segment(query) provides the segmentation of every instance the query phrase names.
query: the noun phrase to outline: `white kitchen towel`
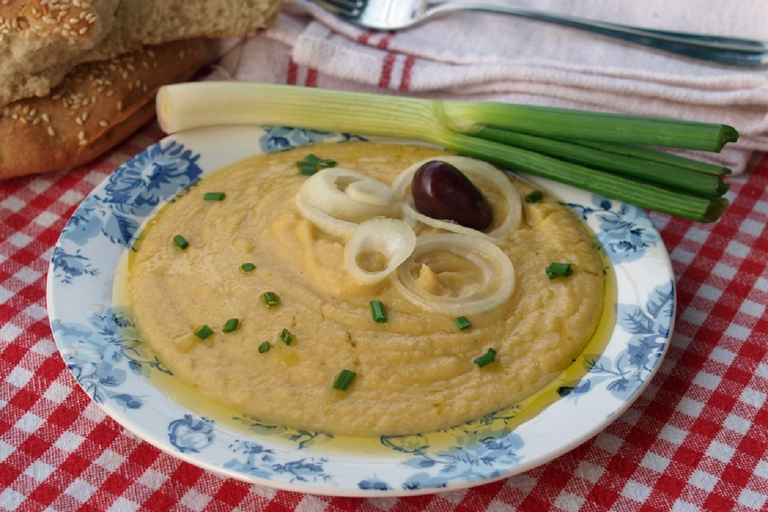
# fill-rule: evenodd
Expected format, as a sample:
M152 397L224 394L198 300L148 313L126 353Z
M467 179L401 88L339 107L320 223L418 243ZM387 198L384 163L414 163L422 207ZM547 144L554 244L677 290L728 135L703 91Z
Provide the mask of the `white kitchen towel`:
M292 0L270 28L244 40L226 53L212 78L283 83L349 90L475 101L501 101L731 124L740 131L739 143L728 145L720 155L700 154L702 158L728 166L738 173L747 168L752 153L768 151L768 68L756 69L729 67L676 56L572 29L503 15L473 12L454 14L405 31L385 32L360 29L333 16L306 0ZM735 3L724 0L589 0L492 0L524 7L653 28L768 40L768 0L745 0Z

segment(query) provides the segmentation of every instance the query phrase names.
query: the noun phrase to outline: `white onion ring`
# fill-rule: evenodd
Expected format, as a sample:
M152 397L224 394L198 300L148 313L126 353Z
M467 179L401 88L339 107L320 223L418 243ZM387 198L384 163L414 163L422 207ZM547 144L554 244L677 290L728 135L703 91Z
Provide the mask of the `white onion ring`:
M337 167L322 170L310 177L302 186L299 193L303 196L305 202L332 217L355 223L378 216L391 216L399 210L399 205L392 203L392 190L384 183L354 171ZM351 195L346 192L354 182L358 184L350 189Z
M456 233L467 234L483 238L499 239L520 226L522 214L522 206L518 192L503 172L488 163L470 158L458 156L447 156L443 157L425 159L410 166L398 175L392 185L395 197L400 199L404 204L403 209L407 215L428 225ZM429 161L441 161L452 165L473 180L473 184L482 191L479 181L485 181L499 188L507 205L507 214L504 220L498 227L487 233L462 226L454 222L428 217L416 211L410 200L405 197L414 175L421 166Z
M301 216L313 223L319 229L333 236L346 240L350 237L358 224L333 217L323 212L307 202L300 190L295 197L295 202L297 209Z
M415 249L410 256L397 270L398 280L393 283L405 298L413 304L427 311L455 316L481 314L492 310L509 300L515 289L515 274L514 267L506 254L495 244L482 238L470 237L458 234L446 233L418 237ZM473 284L472 290L454 297L431 294L422 288L411 273L409 266L417 263L418 256L436 250L445 250L469 261L481 269L483 275L482 282Z
M364 285L371 285L379 283L385 279L412 254L417 242L417 238L410 226L400 220L380 217L368 220L359 224L347 242L344 249L344 260L348 271L355 281ZM369 271L360 266L358 257L368 252L374 252L384 257L386 261L386 267L378 271Z

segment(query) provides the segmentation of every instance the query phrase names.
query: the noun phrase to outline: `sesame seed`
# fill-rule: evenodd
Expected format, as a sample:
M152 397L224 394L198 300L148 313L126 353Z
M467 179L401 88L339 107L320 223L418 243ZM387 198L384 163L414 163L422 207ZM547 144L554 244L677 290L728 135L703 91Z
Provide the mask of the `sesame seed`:
M50 121L50 118L48 114L47 113L43 113L41 116L43 121L47 123L51 122Z

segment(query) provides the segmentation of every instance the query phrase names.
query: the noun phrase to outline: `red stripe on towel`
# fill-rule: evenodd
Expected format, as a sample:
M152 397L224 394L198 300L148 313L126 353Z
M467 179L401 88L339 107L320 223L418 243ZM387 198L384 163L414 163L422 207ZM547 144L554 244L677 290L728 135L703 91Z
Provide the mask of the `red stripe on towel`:
M318 73L317 69L313 68L308 68L306 75L305 84L308 87L317 87L317 81Z
M391 77L393 68L397 54L389 51L382 61L382 67L378 85L382 88L388 88L391 81Z
M296 85L297 83L298 69L298 65L291 59L289 62L288 66L286 83L290 85Z
M410 85L412 76L412 70L414 65L416 61L416 57L412 55L407 55L405 59L404 66L402 73L401 80L399 87L399 90L406 91L410 89Z

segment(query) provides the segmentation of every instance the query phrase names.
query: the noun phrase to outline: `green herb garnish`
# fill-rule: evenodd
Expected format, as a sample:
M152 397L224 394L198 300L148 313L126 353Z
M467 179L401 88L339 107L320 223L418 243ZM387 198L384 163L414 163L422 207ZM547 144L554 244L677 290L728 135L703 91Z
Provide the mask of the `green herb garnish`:
M209 193L205 193L203 199L206 201L221 201L225 198L226 194L223 192L207 192Z
M285 328L281 331L280 335L280 339L287 345L290 345L292 341L293 337L291 333Z
M204 325L195 333L195 336L203 340L207 338L215 332L209 327L210 326Z
M557 263L553 262L547 267L546 272L547 276L551 279L558 277L564 277L569 276L574 272L570 263Z
M387 323L387 316L385 308L382 302L377 300L373 300L369 302L372 315L374 322L381 323Z
M332 388L343 391L346 391L349 386L356 377L356 373L350 370L344 369L339 373L335 381Z
M271 348L272 344L268 341L263 341L258 347L258 352L263 354L264 353L268 352Z
M525 196L525 202L528 203L535 203L543 199L543 194L541 191L537 190L532 192Z
M268 291L263 294L262 297L264 302L267 307L272 308L278 307L280 304L280 300L278 296L274 292Z
M310 176L322 169L334 167L338 164L336 161L328 159L322 159L313 154L309 154L301 161L297 162L297 166L300 170L300 174L304 176Z
M235 318L230 318L232 319L227 320L222 329L223 334L224 333L230 333L235 331L239 322L239 319Z
M189 244L187 240L181 235L177 235L172 238L174 239L173 240L174 244L178 246L179 248L183 250L189 247Z
M245 272L249 272L253 271L256 267L256 265L252 263L243 263L240 268Z
M465 316L461 316L454 319L455 324L459 330L465 330L471 327L471 323Z
M493 348L489 348L487 352L483 355L475 359L474 362L478 367L483 367L495 361L495 359L497 352Z

